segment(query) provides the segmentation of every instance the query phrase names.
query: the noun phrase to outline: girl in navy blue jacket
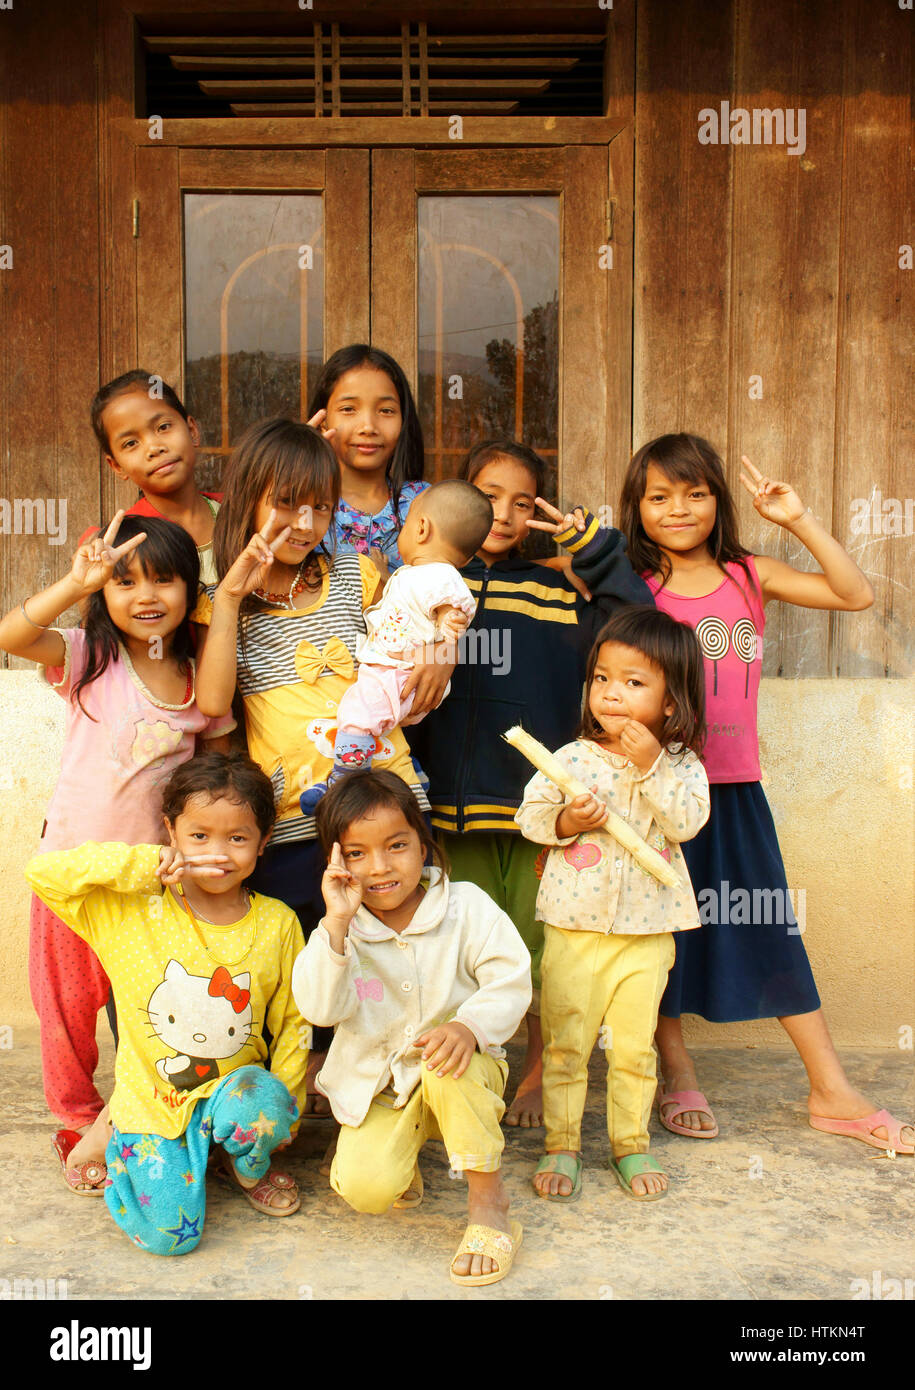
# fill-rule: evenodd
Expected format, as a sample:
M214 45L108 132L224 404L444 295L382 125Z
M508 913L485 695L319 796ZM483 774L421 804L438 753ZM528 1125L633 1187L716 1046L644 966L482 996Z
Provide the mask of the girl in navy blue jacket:
M587 656L599 628L624 603L652 603L651 593L629 564L621 531L601 528L595 517L581 507L565 515L541 499L546 467L535 451L504 438L475 445L464 461L460 476L482 490L494 506L494 526L482 547L461 573L478 602L475 618L460 642L460 658L447 701L407 732L411 747L429 777L432 820L452 866L452 878L475 883L508 913L531 952L534 998L528 1018L528 1045L523 1077L505 1123L527 1127L542 1124L540 1085L542 1042L539 1015L539 974L544 926L535 919L537 845L523 839L513 819L532 769L500 736L518 723L551 749L571 740L579 720ZM547 532L570 554L578 586L562 571L522 557L519 551L531 528ZM536 520L537 507L551 520Z

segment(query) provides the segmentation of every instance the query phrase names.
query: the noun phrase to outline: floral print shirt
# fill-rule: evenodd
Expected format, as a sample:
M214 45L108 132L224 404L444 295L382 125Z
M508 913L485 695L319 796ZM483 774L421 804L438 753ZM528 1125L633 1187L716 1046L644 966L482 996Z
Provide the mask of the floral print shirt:
M396 517L391 496L382 510L374 515L356 510L341 497L336 510L332 529L327 540L335 543L338 552L354 552L369 556L373 548L381 549L392 571L400 567L403 562L398 551L397 544L400 529L413 499L430 485L426 482L419 480L405 482L401 489Z

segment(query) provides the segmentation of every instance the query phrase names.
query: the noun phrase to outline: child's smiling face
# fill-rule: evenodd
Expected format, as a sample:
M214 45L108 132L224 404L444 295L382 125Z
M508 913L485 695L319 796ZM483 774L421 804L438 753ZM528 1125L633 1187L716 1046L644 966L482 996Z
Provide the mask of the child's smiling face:
M149 496L175 494L193 477L197 446L200 440L197 424L191 417L187 421L164 400L151 398L141 387L117 395L103 410L101 421L108 443L107 462L119 477L134 484Z
M663 671L655 665L639 650L616 642L604 642L598 654L588 695L588 709L614 745L627 721L634 720L648 728L655 738L659 738L666 719L675 708L668 695Z
M179 850L185 857L201 854L223 856L223 864L212 866L220 871L210 876L193 877L190 881L194 887L210 895L219 895L236 891L252 873L269 836L262 836L250 804L223 796L210 797L209 793L201 792L190 796L174 822L165 821L171 845Z
M478 553L479 557L490 563L507 555L521 544L530 532L526 521L535 517L536 481L526 467L518 460L506 455L499 455L487 462L471 481L491 501L494 516L492 529Z
M361 887L363 904L392 930L399 931L408 924L423 896L419 886L425 857L421 840L398 807L381 804L363 817L352 821L340 837L344 865Z
M402 430L403 418L396 386L386 372L368 365L364 365L345 372L336 383L328 400L325 427L336 429L336 435L330 440L340 462L351 469L362 472L386 472Z
M254 529L260 532L265 527L273 510L276 514L270 540L288 526L292 533L276 551L276 561L295 570L311 551L319 545L329 528L333 514L332 500L328 497L322 498L313 497L296 502L284 495L276 497L269 491L259 501L255 512Z
M128 650L134 644L142 650L153 637L164 638L174 633L184 618L188 607L188 593L185 581L177 575L160 574L143 564L135 553L127 557L126 572L115 575L103 585L104 600L112 621L126 639Z
M717 513L717 499L706 481L690 481L671 479L654 464L649 464L646 472L645 491L640 503L640 516L643 527L648 538L664 549L682 552L693 550L704 544L713 530Z

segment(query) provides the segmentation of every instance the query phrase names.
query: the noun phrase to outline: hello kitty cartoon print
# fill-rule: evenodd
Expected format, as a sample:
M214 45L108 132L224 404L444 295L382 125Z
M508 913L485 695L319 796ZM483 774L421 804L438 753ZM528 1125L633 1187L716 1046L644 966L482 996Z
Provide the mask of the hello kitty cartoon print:
M233 977L224 966L218 966L211 977L191 975L177 960L170 959L166 967L163 979L150 996L147 1013L153 1033L177 1055L158 1058L155 1065L160 1076L180 1091L189 1091L220 1075L217 1061L236 1056L248 1042L252 1026L252 1016L249 971Z

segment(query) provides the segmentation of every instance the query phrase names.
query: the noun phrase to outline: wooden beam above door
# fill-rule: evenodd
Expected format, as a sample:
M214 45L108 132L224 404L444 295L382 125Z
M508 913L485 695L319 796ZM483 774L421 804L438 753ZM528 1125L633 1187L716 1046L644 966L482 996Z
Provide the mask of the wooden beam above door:
M464 117L461 138L455 138L451 117L385 117L364 119L356 117L251 117L242 122L233 118L165 119L151 140L150 120L122 118L113 124L137 146L241 147L425 146L444 146L452 149L473 146L533 146L606 145L631 123L617 117Z

